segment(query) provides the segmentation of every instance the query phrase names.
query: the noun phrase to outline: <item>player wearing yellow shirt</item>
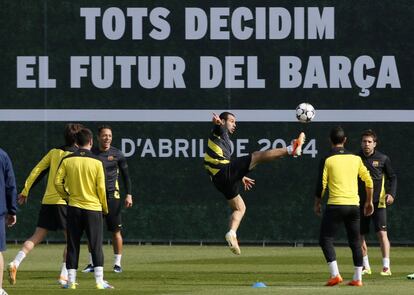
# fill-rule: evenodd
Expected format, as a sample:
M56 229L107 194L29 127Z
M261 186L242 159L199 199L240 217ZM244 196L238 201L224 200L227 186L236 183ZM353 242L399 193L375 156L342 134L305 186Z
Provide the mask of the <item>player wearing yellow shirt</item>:
M70 123L65 126L64 134L65 142L65 146L51 149L33 169L26 180L24 188L18 196L18 203L21 205L27 202L30 190L42 177L48 173L48 179L46 189L42 201L41 208L39 212L37 226L33 235L25 241L21 249L16 256L13 261L9 263L8 268L9 281L12 285L16 283L16 276L19 265L28 254L36 245L43 241L49 231L53 231L62 230L66 238L66 202L60 197L55 188L54 181L58 166L62 158L74 152L77 148L75 144L75 137L77 132L82 128L82 124L74 124ZM64 285L67 280L67 273L65 261L66 257L66 246L63 255L63 260L59 282Z
M55 183L55 187L60 196L68 201L67 216L67 251L66 264L68 271L68 282L63 288L76 289L76 274L79 260L80 242L83 232L86 232L90 248L93 261L96 284L97 289L114 288L103 280L103 252L102 248L103 236L103 218L102 214L108 214L108 209L106 196L105 173L103 163L90 152L93 143L92 132L88 129L84 128L77 133L76 139L79 149L74 153L62 159L56 174Z
M353 279L347 284L353 286L362 286L362 256L361 243L359 235L360 231L360 216L358 186L358 177L365 182L366 194L366 200L364 206L364 213L367 217L373 213L373 182L368 170L363 163L360 157L345 150L344 145L347 139L344 131L340 126L331 130L330 137L332 148L330 154L321 162L320 173L315 201L314 210L317 215L321 215L321 200L327 190L329 193L326 209L324 210L321 225L319 242L330 270L331 276L325 286L333 286L343 282L336 259L336 255L333 243L335 236L341 224L344 223L347 232L348 242L353 254L354 272Z

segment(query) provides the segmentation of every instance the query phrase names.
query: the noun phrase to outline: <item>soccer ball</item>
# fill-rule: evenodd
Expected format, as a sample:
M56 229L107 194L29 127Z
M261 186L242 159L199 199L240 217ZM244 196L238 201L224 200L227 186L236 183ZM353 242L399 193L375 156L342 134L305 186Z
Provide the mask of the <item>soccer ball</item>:
M298 105L296 109L296 117L300 122L305 123L312 121L315 116L315 110L313 106L311 104L307 103L302 103Z

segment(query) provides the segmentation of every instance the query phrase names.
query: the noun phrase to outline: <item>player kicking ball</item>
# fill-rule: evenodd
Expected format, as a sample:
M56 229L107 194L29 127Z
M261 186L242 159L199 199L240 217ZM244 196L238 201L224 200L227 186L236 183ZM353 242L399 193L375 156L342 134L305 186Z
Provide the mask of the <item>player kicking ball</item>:
M293 140L291 145L285 148L280 148L254 152L246 156L236 158L232 158L230 135L234 133L236 129L236 119L235 115L229 112L224 112L219 115L213 114L212 120L214 127L208 140L208 145L204 159L204 165L214 185L226 198L230 207L233 211L230 217L229 230L225 236L231 251L236 255L240 255L241 253L237 238L237 230L245 213L246 209L245 203L239 193L239 187L240 181L243 185L245 190L250 190L256 182L252 179L245 176L258 164L272 161L287 155L295 157L300 156L305 139L305 135L302 131L297 139Z

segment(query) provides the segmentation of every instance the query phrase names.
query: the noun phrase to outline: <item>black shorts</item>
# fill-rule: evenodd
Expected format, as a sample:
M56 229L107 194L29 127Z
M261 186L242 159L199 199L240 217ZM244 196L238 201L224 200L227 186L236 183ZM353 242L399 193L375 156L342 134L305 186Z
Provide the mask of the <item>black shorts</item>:
M387 219L386 208L378 208L378 203L374 203L374 213L370 216L364 216L363 210L363 206L361 206L361 222L360 231L361 235L365 235L369 233L370 232L370 228L371 220L373 221L374 225L375 232L383 231L387 231Z
M38 218L37 227L43 228L49 230L49 231L66 230L67 226L67 205L42 204L40 209Z
M107 228L107 231L114 232L120 230L121 230L122 226L121 213L121 200L122 199L118 198L109 197L107 200L109 213L106 215L104 215L105 220Z
M249 155L237 158L233 160L226 166L220 170L217 174L212 177L212 180L216 188L229 200L235 198L239 193L239 186L241 179L249 173L249 168L251 161L252 157L250 153Z

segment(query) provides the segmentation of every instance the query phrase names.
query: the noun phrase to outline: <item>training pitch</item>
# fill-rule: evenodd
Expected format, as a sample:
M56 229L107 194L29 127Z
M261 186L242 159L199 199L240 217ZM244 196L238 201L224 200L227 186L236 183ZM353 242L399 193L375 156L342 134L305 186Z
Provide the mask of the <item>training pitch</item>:
M242 256L235 256L224 246L139 246L129 245L125 246L122 264L124 272L118 275L112 272L113 255L111 246L104 245L105 259L105 279L117 289L111 290L95 290L93 274L87 274L79 272L87 263L87 247L82 244L78 276L78 290L63 290L57 283L61 262L62 245L40 245L34 249L21 265L17 274L17 282L15 286L10 286L7 280L7 272L4 273L4 287L10 295L17 294L61 294L65 293L78 294L95 294L108 292L112 294L201 294L209 295L218 294L330 294L414 294L414 280L407 280L406 275L414 272L414 248L392 248L391 267L393 273L392 277L381 277L379 273L381 266L380 250L373 246L369 254L373 275L363 277L364 287L350 287L345 284L333 287L323 287L329 275L321 250L316 247L242 247ZM351 252L347 247L337 247L338 264L345 283L351 279L353 271ZM6 265L13 257L20 247L10 245L4 255ZM264 282L267 288L251 288L255 282Z

